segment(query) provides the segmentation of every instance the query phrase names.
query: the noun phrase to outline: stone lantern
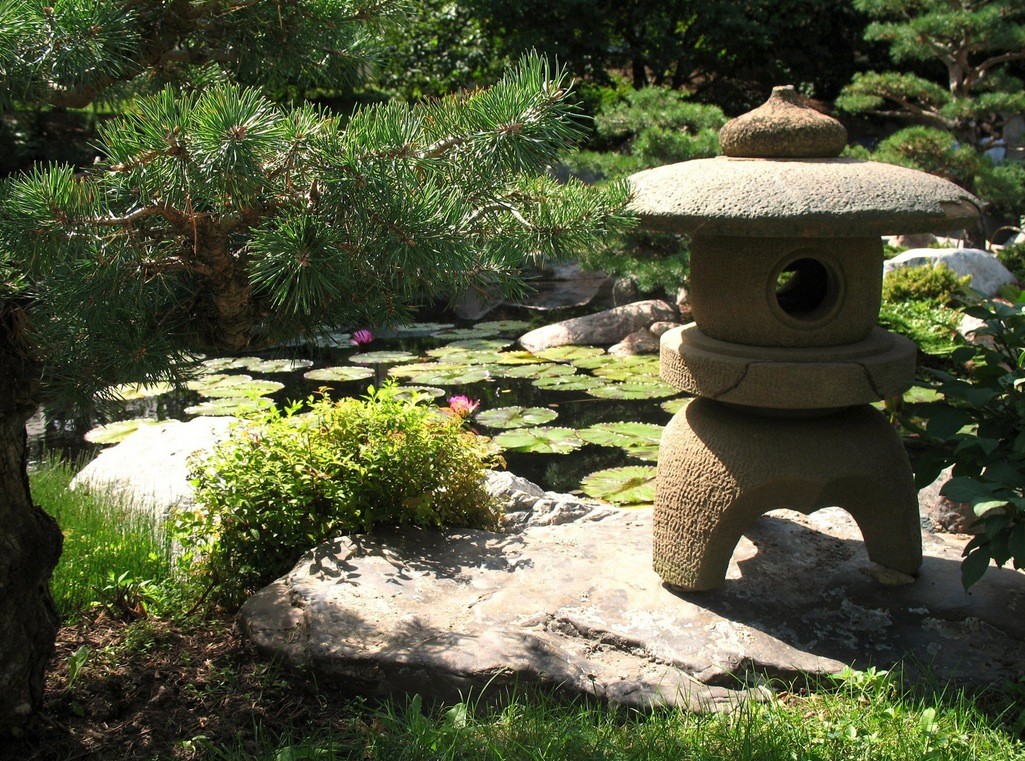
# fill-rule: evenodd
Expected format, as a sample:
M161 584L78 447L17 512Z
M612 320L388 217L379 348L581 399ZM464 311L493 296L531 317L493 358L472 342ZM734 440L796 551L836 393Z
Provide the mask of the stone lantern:
M913 575L922 563L921 533L916 490L907 456L893 427L870 403L902 394L914 381L915 344L876 326L881 297L882 234L959 230L978 216L979 201L957 185L925 173L891 165L838 157L847 142L842 124L802 105L792 87L778 87L764 105L726 124L719 134L724 156L655 168L632 175L633 206L646 230L689 234L691 261L690 298L695 322L661 336L661 375L666 381L698 397L676 414L664 432L658 465L653 538L654 567L667 585L689 591L721 587L732 554L743 532L764 512L783 507L807 514L826 506L842 506L858 522L871 561Z

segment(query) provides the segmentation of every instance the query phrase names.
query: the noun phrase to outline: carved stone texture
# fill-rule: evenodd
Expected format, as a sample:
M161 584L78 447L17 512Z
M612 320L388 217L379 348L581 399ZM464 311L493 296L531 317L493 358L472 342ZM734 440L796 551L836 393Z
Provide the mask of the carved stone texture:
M838 346L792 349L738 345L709 338L694 324L668 331L661 339L660 373L663 380L689 393L729 403L776 409L802 410L836 408L875 402L900 395L914 382L916 347L910 339L876 328L864 341Z
M948 180L908 168L850 158L769 160L719 157L676 163L639 172L629 177L633 196L631 207L639 216L643 230L685 233L697 236L848 237L960 229L977 218L983 202Z
M673 418L665 432L660 453L653 526L653 561L656 572L668 585L688 590L712 590L722 586L732 554L742 534L763 512L783 508L809 514L824 507L839 506L848 511L860 527L869 557L878 564L906 574L915 574L922 562L921 530L912 472L899 438L883 416L870 406L859 406L836 414L812 418L759 416L706 399L696 399Z
M747 345L784 347L829 346L865 340L875 325L881 301L882 242L878 236L865 238L821 239L784 238L694 237L691 248L690 300L693 318L703 333L712 338Z
M769 99L761 106L728 122L720 131L720 144L724 155L732 157L765 158L824 158L838 156L846 145L847 133L841 123L804 105L792 85L773 88Z

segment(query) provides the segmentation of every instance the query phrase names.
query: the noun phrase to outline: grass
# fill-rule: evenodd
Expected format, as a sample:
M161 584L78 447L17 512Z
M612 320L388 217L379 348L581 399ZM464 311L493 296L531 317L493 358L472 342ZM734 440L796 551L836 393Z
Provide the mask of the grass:
M79 467L49 454L33 470L30 477L33 500L58 521L64 537L63 554L51 581L51 589L59 612L63 619L81 615L97 604L130 605L145 604L147 597L156 594L157 586L171 578L171 544L159 521L151 512L133 507L123 497L81 489L71 491L68 487Z
M1025 759L1024 746L1010 737L998 719L987 716L963 693L917 697L898 688L897 681L884 672L851 672L831 691L778 691L776 699L764 704L744 703L724 712L700 715L662 709L653 713L619 712L588 701L563 702L541 692L525 691L490 706L471 702L428 710L417 696L406 702L389 701L377 709L363 709L346 727L307 736L257 736L256 740L206 747L207 757L230 761L245 759L376 759L394 761L421 759L504 761L508 759L683 760L698 759L767 760L901 759Z
M538 759L667 760L699 759L821 761L836 759L1025 759L1025 679L977 693L942 686L911 689L887 671L849 671L825 683L772 684L774 698L764 703L743 703L718 713L699 715L664 709L648 713L620 710L583 700L570 701L533 689L521 689L489 703L470 698L456 705L428 705L418 697L375 702L365 698L345 698L310 677L261 661L236 631L229 611L208 611L205 618L180 619L116 605L99 592L112 572L165 585L171 578L168 542L153 524L107 495L66 491L74 468L51 458L34 470L31 481L36 500L58 515L67 536L66 552L53 584L68 623L59 636L42 720L48 727L13 751L24 760L69 758L266 760L351 759L398 761L405 759L484 760Z

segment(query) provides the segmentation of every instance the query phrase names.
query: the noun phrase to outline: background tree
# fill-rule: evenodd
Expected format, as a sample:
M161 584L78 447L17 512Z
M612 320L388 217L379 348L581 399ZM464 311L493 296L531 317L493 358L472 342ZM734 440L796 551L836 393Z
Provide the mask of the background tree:
M865 32L866 39L887 43L894 64L925 65L922 72L869 72L856 75L836 103L845 111L897 118L948 130L964 141L977 145L984 136L983 124L999 113L1025 113L1025 95L1022 80L1013 74L1011 63L1025 60L1025 6L1016 0L854 0L856 7L874 19Z
M876 20L866 28L866 38L889 44L891 57L896 64L916 66L918 71L869 72L856 75L835 103L841 110L908 121L915 125L898 131L882 141L873 157L887 162L902 164L945 176L989 202L992 222L972 235L980 245L993 229L1025 215L1025 166L1018 162L995 165L984 153L1004 119L1025 112L1024 83L1013 68L1016 62L1025 61L1025 6L1014 0L855 0L855 5Z
M608 82L611 74L622 72L636 89L650 84L695 90L703 97L737 113L764 101L764 93L782 81L791 82L820 97L832 98L854 72L854 51L865 22L846 0L839 3L826 0L735 0L647 2L626 3L601 0L463 0L473 10L499 50L509 54L533 47L560 58L575 75L600 83Z
M332 326L403 320L418 301L476 287L517 289L519 266L569 254L623 225L624 187L594 190L577 183L559 186L542 174L561 149L584 131L568 104L566 79L537 57L526 58L495 87L420 106L379 105L357 112L346 124L310 106L287 110L231 80L303 85L324 76L328 87L360 63L379 14L390 12L395 4L371 0L312 0L292 3L218 2L35 3L0 0L1 74L15 105L38 101L79 105L103 96L125 113L101 127L100 162L83 172L68 166L38 168L4 183L0 201L0 470L0 735L15 730L39 704L45 667L58 626L46 583L61 549L58 527L31 501L27 476L25 423L43 400L58 407L87 407L116 383L181 379L197 347L241 349ZM132 85L149 89L165 80L179 83L130 103L120 100Z

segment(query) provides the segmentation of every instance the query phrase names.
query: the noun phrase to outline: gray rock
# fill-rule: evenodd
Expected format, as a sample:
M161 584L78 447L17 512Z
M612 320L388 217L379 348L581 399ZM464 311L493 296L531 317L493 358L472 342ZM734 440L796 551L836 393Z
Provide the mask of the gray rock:
M530 352L563 345L610 345L622 340L628 335L655 322L677 319L677 310L665 301L648 300L622 306L596 313L548 325L526 333L519 340L520 345Z
M651 567L651 511L613 510L558 525L529 527L518 533L402 531L385 535L345 537L312 550L289 573L250 599L239 612L240 627L260 650L362 691L377 693L415 691L446 699L521 682L540 683L634 707L664 705L705 708L738 699L734 688L754 683L755 675L835 674L845 666L889 668L911 655L904 668L910 679L922 663L936 679L986 682L1025 670L1025 589L1022 572L991 568L969 595L960 588L959 564L964 537L926 535L922 575L912 584L869 563L856 526L846 513L833 507L806 517L782 510L759 519L735 551L725 587L718 593L676 594L663 587Z
M681 323L673 321L660 321L652 324L648 329L653 335L659 337L670 330L681 326Z
M922 517L929 527L936 531L963 534L971 533L971 524L975 521L976 517L970 504L954 502L940 494L940 490L951 479L951 468L946 468L935 481L919 491L919 504Z
M961 248L941 249L919 248L906 251L894 258L884 262L884 274L902 267L931 266L941 262L959 276L971 275L971 288L988 297L996 295L1002 286L1015 281L1013 274L1002 265L993 254L982 250Z
M165 515L175 506L185 506L192 503L192 488L188 481L189 459L194 452L210 450L218 441L226 438L230 424L236 419L228 417L199 417L187 422L172 422L157 429L141 428L116 445L103 451L77 474L70 485L72 489L82 486L122 494L131 505Z
M659 338L653 331L647 328L643 328L628 335L624 339L607 350L608 354L616 356L630 356L646 354L655 354L659 352L660 345ZM665 321L655 324L664 325Z
M965 337L968 342L981 345L994 346L994 338L990 335L978 335L976 332L986 324L984 320L968 315L963 315L958 326L958 332Z
M609 282L609 278L605 273L585 271L576 262L557 267L542 279L531 281L531 285L535 288L535 293L516 304L527 308L540 311L583 306L592 302Z

